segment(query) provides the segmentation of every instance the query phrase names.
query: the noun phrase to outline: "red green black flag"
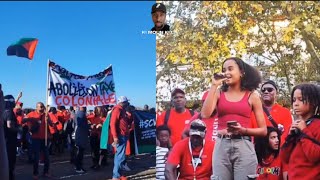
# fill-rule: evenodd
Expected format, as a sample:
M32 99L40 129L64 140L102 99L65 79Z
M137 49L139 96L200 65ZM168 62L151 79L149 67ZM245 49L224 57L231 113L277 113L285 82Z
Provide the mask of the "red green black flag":
M19 41L11 45L7 48L7 54L8 56L13 55L20 57L24 57L29 59L32 60L34 55L35 49L37 45L38 41L38 39L34 38L21 38Z

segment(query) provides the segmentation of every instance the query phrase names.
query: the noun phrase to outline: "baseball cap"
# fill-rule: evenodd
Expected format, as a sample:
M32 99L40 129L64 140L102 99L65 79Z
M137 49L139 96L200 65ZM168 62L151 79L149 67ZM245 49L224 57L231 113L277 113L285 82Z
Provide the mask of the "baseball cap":
M271 80L268 80L262 84L261 87L262 87L266 84L272 84L270 85L274 86L275 89L278 90L278 87L275 82Z
M152 6L152 10L151 14L157 11L161 11L165 13L166 13L166 6L162 3L156 3Z
M176 88L172 91L171 96L172 97L174 96L178 93L180 93L185 95L185 93L182 89L178 88Z
M11 95L8 95L4 96L4 101L11 102L15 103L15 100L13 96Z
M118 103L127 102L130 100L125 96L120 96L118 99Z
M189 136L196 135L201 136L203 139L205 136L206 130L206 126L204 122L202 120L198 119L197 119L193 121L192 122L190 126Z

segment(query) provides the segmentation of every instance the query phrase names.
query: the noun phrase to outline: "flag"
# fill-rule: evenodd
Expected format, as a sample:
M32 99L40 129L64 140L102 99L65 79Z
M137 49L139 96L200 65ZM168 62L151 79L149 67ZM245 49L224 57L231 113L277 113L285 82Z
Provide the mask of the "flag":
M108 149L107 143L108 144L109 133L109 129L111 117L111 111L109 111L107 115L106 119L103 124L101 133L100 142L100 149Z
M11 45L7 48L7 54L8 56L13 55L20 57L24 57L29 59L32 60L34 55L35 49L37 45L38 41L38 39L34 38L21 38L19 41Z

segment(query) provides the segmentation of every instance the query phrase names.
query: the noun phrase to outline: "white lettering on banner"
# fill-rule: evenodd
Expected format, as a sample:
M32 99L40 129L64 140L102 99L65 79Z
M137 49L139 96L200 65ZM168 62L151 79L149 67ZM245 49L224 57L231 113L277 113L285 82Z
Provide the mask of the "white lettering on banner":
M141 139L147 139L154 138L157 136L155 134L156 130L157 129L150 129L148 130L140 132L142 133Z
M145 128L153 127L156 126L156 122L155 119L151 119L149 120L140 120L139 125L140 129Z
M115 85L113 79L113 73L111 65L103 71L91 76L84 76L75 74L70 72L64 68L58 65L53 62L49 62L49 89L48 104L51 106L59 105L57 106L91 106L112 105L116 104L116 100Z

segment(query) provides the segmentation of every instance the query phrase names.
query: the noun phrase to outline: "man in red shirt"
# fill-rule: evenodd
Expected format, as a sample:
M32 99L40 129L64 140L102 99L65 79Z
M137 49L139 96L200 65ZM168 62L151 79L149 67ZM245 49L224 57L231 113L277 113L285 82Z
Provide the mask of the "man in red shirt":
M34 155L33 174L33 178L38 180L38 176L39 172L38 173L39 155L42 150L44 157L44 171L43 175L47 177L50 177L49 173L49 155L48 146L49 142L46 146L45 143L45 128L49 127L48 126L46 127L45 118L45 108L43 103L42 102L38 102L36 106L36 110L28 114L27 117L30 128L29 128L32 134L32 146ZM47 118L48 122L48 125L53 125L52 124L48 114ZM50 132L49 129L47 129L48 137L50 136Z
M112 145L116 147L116 152L114 157L114 161L113 176L112 180L126 180L127 178L123 176L122 175L120 171L123 167L125 164L125 151L127 142L129 135L129 126L132 122L132 120L127 117L126 109L129 105L128 99L124 96L120 96L118 99L118 104L114 107L111 115L110 124L111 133L114 141Z
M275 124L281 132L282 132L280 140L280 148L284 144L285 140L288 135L291 124L293 122L292 117L290 110L276 103L277 93L279 91L278 87L274 81L270 80L268 80L263 83L261 87L261 95L264 111L264 115L266 123L267 126L271 127L275 127ZM251 117L251 123L253 127L257 127L257 125L254 114ZM288 165L284 163L283 166L283 171L285 175L283 176L286 176L288 167ZM270 119L267 114L266 111L268 111L274 121L275 122L270 121Z
M264 82L261 87L261 96L264 108L264 109L269 110L268 111L274 120L278 128L279 126L279 130L282 130L282 133L280 141L280 147L283 145L287 136L292 122L293 122L292 117L290 110L276 103L276 99L278 90L278 87L274 81L269 80L265 82ZM266 125L271 127L275 127L269 119L265 111L264 113L266 124ZM251 115L251 122L253 126L253 127L257 127L255 116Z
M179 164L180 166L180 173L178 179L181 180L193 179L210 180L210 176L212 175L212 157L213 141L205 141L206 127L205 123L199 119L192 122L190 128L189 134L191 138L186 138L176 143L169 155L165 169L165 176L167 180L177 180L177 173L175 173Z
M164 124L168 126L170 128L171 132L171 141L172 147L177 141L181 140L183 131L186 124L191 118L194 114L193 111L191 111L185 108L186 102L185 93L182 89L176 88L171 94L171 100L172 104L174 107L162 113L161 114L157 119L156 125L157 127Z

